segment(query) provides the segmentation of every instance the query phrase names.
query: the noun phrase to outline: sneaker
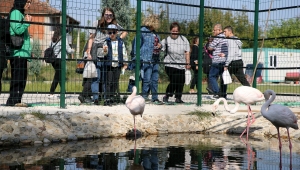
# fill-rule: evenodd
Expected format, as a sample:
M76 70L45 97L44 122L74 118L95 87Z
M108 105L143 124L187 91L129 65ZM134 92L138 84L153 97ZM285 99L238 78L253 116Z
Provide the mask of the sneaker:
M99 105L99 100L97 99L96 100L95 99L93 103L95 104L93 105Z
M17 103L13 106L18 107L28 107L28 105L24 103Z
M104 106L112 106L112 101L110 99L106 99L104 102Z
M164 96L163 99L163 103L168 103L168 99L169 97L168 96Z
M146 103L150 103L152 101L148 98L144 98Z
M220 96L216 94L212 96L214 97L213 98L217 99L221 97Z
M89 97L84 99L84 103L93 103L93 100Z
M58 97L55 95L48 95L48 98L51 99L56 99Z
M157 99L155 99L151 101L152 103L160 105L164 103L163 102Z
M84 97L79 95L78 98L81 103L84 103L84 99L85 101Z
M214 94L213 90L208 87L206 87L206 89L208 92L208 94Z
M176 98L175 103L186 103L180 99Z

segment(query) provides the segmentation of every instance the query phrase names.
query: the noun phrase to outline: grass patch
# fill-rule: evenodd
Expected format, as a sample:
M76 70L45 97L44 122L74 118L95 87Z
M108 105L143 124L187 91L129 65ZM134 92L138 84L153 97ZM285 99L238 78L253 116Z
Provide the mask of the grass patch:
M28 113L24 112L20 113L20 116L24 119L25 116L29 114L32 115L41 120L45 120L46 119L46 115L40 111L35 111Z
M212 113L208 111L194 110L196 111L193 111L187 114L190 115L194 115L198 116L199 120L203 120L208 118L213 117Z

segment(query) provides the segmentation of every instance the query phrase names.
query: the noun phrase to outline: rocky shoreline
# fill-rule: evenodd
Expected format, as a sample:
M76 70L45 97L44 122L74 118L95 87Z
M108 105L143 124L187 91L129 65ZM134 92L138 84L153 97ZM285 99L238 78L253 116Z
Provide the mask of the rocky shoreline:
M54 107L42 107L21 109L12 107L2 111L0 115L0 146L45 144L61 142L62 143L79 140L90 139L122 137L126 136L126 133L133 128L133 118L125 106L106 107L72 106L72 108L62 109ZM236 114L231 114L220 108L215 117L209 114L205 117L201 117L188 113L195 112L210 112L210 105L199 107L192 105L163 106L152 105L148 105L142 118L138 116L136 118L136 126L145 136L150 135L184 133L202 133L207 134L211 133L218 134L241 134L246 126L246 119L247 111L246 106L242 106ZM254 105L253 110L255 113L256 121L250 128L250 136L271 137L277 138L277 129L259 113L260 107ZM291 137L295 140L300 140L300 130L290 129ZM286 129L281 128L281 133L283 138L287 137ZM297 116L300 114L300 108L291 108Z

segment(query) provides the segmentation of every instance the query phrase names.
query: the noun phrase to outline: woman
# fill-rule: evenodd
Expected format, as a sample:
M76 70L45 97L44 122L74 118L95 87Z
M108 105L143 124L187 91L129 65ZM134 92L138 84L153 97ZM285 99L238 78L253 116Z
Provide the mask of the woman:
M175 102L178 103L184 103L181 98L185 81L185 69L189 69L191 68L190 63L190 54L189 56L190 46L189 41L184 36L180 35L179 36L180 31L180 27L178 23L174 22L170 25L170 29L171 35L169 36L165 39L161 43L163 47L162 50L166 51L167 54L164 60L166 72L169 78L170 83L168 85L166 90L166 94L163 98L163 102L168 102L169 97L172 97L174 92L175 94Z
M56 27L56 29L54 32L52 39L51 46L53 47L54 45L54 52L57 57L53 63L51 63L53 68L55 69L55 73L54 76L50 89L50 95L48 95L48 98L53 99L57 98L56 94L55 96L54 93L56 88L59 82L60 86L61 86L61 65L61 50L62 46L61 41L61 29L60 27ZM69 45L67 37L66 40L66 49L67 53L71 54L74 53L74 49L72 49ZM66 54L66 58L68 57Z
M117 25L118 29L123 29L122 27L118 25L115 16L114 12L112 8L107 7L103 9L101 19L94 22L93 24L96 29L91 29L89 30L90 34L90 37L88 41L88 44L86 52L87 56L87 59L91 60L93 59L97 61L96 63L97 73L98 74L97 78L93 78L91 87L93 95L93 100L95 105L99 105L99 86L102 92L105 92L105 84L104 80L106 79L105 76L105 72L106 72L104 64L103 44L106 39L107 37L108 39L108 35L106 32L107 27L109 24L113 24ZM122 39L126 38L127 32L123 31L119 31L120 37ZM93 53L94 56L91 55L91 51L92 47L98 49L96 49L97 53L95 54ZM92 43L96 44L98 45L92 45L94 44Z
M10 94L5 106L28 106L21 102L22 96L24 92L26 86L27 74L27 59L31 57L31 53L30 36L28 31L29 23L24 23L21 21L31 21L32 17L29 15L25 15L24 11L30 8L32 0L15 0L12 8L10 12L10 20L16 20L20 22L10 22L10 35L20 35L22 34L24 38L24 42L21 49L11 49L11 54L13 54L13 58L10 59L11 72Z
M193 39L193 43L190 60L191 67L193 71L194 75L193 76L192 82L191 80L190 91L188 92L192 93L196 93L195 92L194 90L195 84L197 89L198 77L198 66L197 68L198 62L198 56L199 46L198 48L199 43L199 39L198 37L194 37Z
M158 90L159 68L159 55L161 48L160 38L155 32L160 26L158 18L160 18L156 15L148 15L143 21L143 25L141 28L141 41L142 43L140 49L141 58L140 59L146 63L142 63L141 71L143 72L142 77L142 95L145 99L147 101L149 100L148 97L150 91L151 91L152 97L151 102L158 104L161 104L161 101L159 101L158 96ZM136 54L136 48L134 48L134 54Z

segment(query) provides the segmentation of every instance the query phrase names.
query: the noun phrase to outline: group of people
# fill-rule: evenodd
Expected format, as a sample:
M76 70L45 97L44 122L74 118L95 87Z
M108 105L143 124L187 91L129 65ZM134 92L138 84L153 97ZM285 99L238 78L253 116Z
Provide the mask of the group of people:
M243 86L251 86L247 80L243 71L242 50L242 42L237 38L239 37L234 36L233 29L231 26L226 26L223 31L222 24L216 24L213 29L213 34L214 38L210 37L207 42L203 48L203 72L207 75L208 79L208 83L207 90L215 98L221 98L219 97L227 98L227 84L224 84L222 76L223 72L228 70L231 76L233 73ZM194 44L192 50L191 62L195 65L198 61L198 41L195 37ZM197 84L197 77L198 71L195 66L191 68L193 68L194 72L194 77L190 87L190 93L193 93L195 84ZM218 80L220 76L220 88L218 85ZM211 59L211 62L208 61Z
M180 35L180 25L176 22L170 23L170 35L161 41L160 36L155 31L161 26L157 15L148 15L143 21L143 26L141 26L141 36L134 39L131 56L134 61L136 53L136 40L140 37L140 54L141 66L140 75L142 82L142 95L146 101L150 101L156 103L168 102L170 97L174 95L176 103L184 103L182 96L185 80L185 70L192 69L195 74L190 87L190 93L194 92L193 88L197 85L198 65L198 55L199 37L194 37L192 49L188 40L185 36ZM115 14L112 8L107 7L103 9L101 18L93 23L94 29L89 30L90 35L85 47L84 52L85 59L94 61L97 73L97 77L87 78L83 78L83 89L78 98L81 103L93 103L99 106L99 94L102 93L104 98L104 105L112 105L115 96L118 91L121 70L125 70L128 66L128 57L123 39L128 35L117 22ZM214 38L209 38L203 50L206 55L203 59L203 70L208 76L209 85L206 89L213 94L215 98L226 97L227 85L223 83L222 76L223 70L229 70L230 73L235 75L240 82L246 86L250 86L243 73L243 62L241 56L241 49L242 43L238 38L234 36L232 27L228 26L223 30L221 24L215 24L213 31ZM21 99L26 85L27 73L27 62L31 56L31 52L30 37L28 31L29 23L17 22L12 22L10 24L11 35L18 34L24 34L24 43L21 49L11 49L13 58L10 58L11 70L11 74L10 95L6 104L8 106L22 105ZM52 64L55 71L53 81L51 85L49 98L55 98L54 92L57 86L60 82L61 68L61 30L58 26L54 32L52 39L51 45L57 58ZM32 0L15 0L14 5L10 12L10 20L29 21L33 20L30 15L25 15L24 11L30 7ZM166 73L169 78L169 82L161 102L158 97L159 63L161 50L165 52L164 60ZM66 42L66 51L70 54L75 52ZM1 56L3 55L5 47L1 42ZM5 67L1 59L1 74ZM221 78L220 89L217 81L220 76ZM148 99L150 92L152 97Z

